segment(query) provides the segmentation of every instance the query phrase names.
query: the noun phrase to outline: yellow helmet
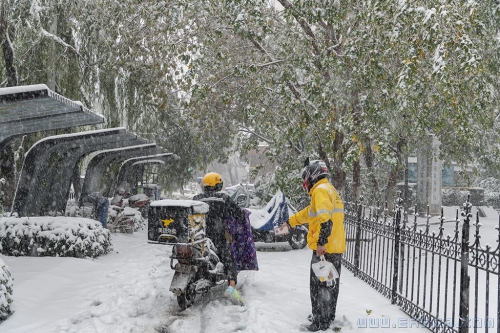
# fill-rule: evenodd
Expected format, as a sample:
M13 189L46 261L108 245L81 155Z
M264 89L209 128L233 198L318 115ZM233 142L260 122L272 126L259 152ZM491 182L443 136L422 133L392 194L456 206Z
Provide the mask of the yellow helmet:
M201 184L204 190L214 191L218 191L222 190L223 184L222 178L221 178L220 174L214 172L210 172L205 175L202 179Z

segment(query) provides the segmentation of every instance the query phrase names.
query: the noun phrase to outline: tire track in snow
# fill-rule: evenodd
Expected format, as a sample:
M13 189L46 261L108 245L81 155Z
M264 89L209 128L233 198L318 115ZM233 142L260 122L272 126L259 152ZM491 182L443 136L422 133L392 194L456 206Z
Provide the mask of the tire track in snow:
M241 331L247 327L247 314L243 313L249 309L245 306L238 306L231 303L224 294L226 287L226 283L212 288L209 292L202 296L198 295L193 305L184 311L180 311L180 307L175 307L168 311L167 316L177 317L167 321L158 329L158 333L203 333L216 331L221 333ZM244 280L237 288L244 298L243 290L245 285Z

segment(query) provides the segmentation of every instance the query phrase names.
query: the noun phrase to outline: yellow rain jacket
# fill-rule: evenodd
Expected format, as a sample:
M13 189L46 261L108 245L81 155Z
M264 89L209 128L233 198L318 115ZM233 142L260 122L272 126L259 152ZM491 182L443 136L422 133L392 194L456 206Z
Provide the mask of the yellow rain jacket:
M344 224L344 208L342 200L334 187L327 179L321 179L310 189L309 194L311 197L310 205L290 217L289 222L292 228L294 226L309 223L308 227L309 231L307 237L308 245L312 250L316 250L318 240L320 233L320 224L330 220L333 222L332 231L328 238L327 244L325 244L327 253L343 253L346 248L346 244Z

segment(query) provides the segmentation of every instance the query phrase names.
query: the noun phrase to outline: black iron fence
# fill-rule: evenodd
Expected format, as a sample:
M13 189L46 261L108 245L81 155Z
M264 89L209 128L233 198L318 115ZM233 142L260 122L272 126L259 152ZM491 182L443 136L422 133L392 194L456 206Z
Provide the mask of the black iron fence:
M500 332L500 281L499 277L500 253L500 221L494 230L489 231L488 236L497 242L495 246L481 244L479 213L473 222L472 207L468 200L464 204L460 216L458 209L454 220L446 221L442 209L437 230L431 231L430 214L419 218L417 213L411 217L406 214L399 198L390 217L386 208L382 209L373 205L367 205L362 202L346 204L345 224L348 243L343 262L346 268L384 295L417 322L433 332ZM473 236L472 242L469 235L472 230ZM426 221L421 224L422 217ZM445 228L449 233L445 234Z

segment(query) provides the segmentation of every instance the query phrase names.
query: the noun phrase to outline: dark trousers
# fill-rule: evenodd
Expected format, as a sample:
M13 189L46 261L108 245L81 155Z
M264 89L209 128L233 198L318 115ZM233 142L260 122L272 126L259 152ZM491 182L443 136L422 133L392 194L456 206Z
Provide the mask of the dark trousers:
M221 260L223 263L225 268L225 272L228 276L228 280L234 280L236 284L237 282L237 275L238 273L236 269L236 265L228 244L226 244L226 245L221 252Z
M101 223L103 228L107 228L107 219L109 204L108 200L106 200L98 206L97 211L97 220Z
M236 269L236 265L232 254L230 249L230 245L227 243L225 237L223 240L219 239L219 242L213 244L217 247L217 254L220 260L224 265L224 273L228 276L228 280L234 280L237 284L237 275L238 273Z
M337 302L339 291L340 278L335 281L336 283L332 286L327 286L327 282L321 282L316 276L311 267L310 270L310 294L313 318L314 322L325 324L331 324L335 318ZM326 253L324 256L326 261L331 262L337 270L340 277L341 271L341 264L342 254L332 254ZM311 265L321 260L314 251L311 260Z

